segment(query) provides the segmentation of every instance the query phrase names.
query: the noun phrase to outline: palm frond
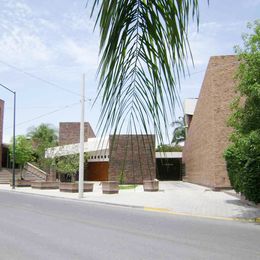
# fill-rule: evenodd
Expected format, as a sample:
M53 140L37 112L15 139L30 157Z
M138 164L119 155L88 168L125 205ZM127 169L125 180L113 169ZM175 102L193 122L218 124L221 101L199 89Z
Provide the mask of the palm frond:
M118 133L124 129L125 122L130 132L136 132L148 134L153 132L157 133L158 141L163 142L163 133L168 132L169 115L173 117L175 104L179 102L178 85L180 77L187 69L186 59L190 52L187 36L187 29L190 16L198 20L198 0L162 0L158 1L140 0L95 0L93 6L93 13L95 8L99 8L96 22L100 27L100 49L101 59L99 69L100 80L99 85L99 93L102 97L102 109L99 123L103 134L109 132Z

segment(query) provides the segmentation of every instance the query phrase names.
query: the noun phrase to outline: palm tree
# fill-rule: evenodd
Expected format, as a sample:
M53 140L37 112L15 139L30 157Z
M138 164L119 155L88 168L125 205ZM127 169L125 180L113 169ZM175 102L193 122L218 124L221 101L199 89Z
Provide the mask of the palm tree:
M175 121L171 123L171 126L174 127L173 136L171 143L177 146L180 143L184 141L185 141L186 136L185 121L184 117L179 117L179 120Z
M185 74L187 67L187 58L190 54L190 50L187 37L189 17L195 18L198 25L198 0L180 0L176 1L168 0L153 1L149 0L95 0L93 5L92 16L98 7L96 25L99 24L101 37L100 44L101 59L99 69L100 80L99 85L99 93L102 97L102 109L99 124L104 135L108 131L115 134L121 131L125 122L127 123L127 131L148 134L153 132L157 133L158 141L162 144L163 134L168 129L169 115L174 115L175 104L179 103L178 86L180 76Z

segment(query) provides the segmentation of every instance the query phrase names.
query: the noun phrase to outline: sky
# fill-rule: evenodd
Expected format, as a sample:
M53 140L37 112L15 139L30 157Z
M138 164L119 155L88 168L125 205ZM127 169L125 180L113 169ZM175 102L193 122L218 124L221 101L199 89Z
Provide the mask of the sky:
M97 72L99 57L99 31L94 29L95 20L90 18L90 5L86 6L87 0L0 0L0 83L17 92L16 135L26 134L31 127L44 123L51 124L58 129L59 122L80 121L80 90L82 82L82 74L86 73L86 121L89 121L96 133L98 119L100 112L100 99L92 106L97 93L98 79ZM181 99L198 97L204 75L210 56L234 54L233 45L242 45L241 34L247 31L247 23L260 18L260 0L210 0L210 2L200 0L200 25L198 29L195 23L191 21L188 34L191 49L193 56L194 66L190 65L190 75L181 80L181 89L180 93ZM5 143L9 143L12 137L13 113L13 94L0 87L0 96L5 102L3 138ZM176 117L182 115L182 108L176 107Z

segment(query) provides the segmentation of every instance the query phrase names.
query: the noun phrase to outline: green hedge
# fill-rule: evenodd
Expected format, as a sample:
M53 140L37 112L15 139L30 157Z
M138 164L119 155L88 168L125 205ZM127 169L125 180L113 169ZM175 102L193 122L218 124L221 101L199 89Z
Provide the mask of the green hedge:
M227 163L227 167L228 173L232 187L238 192L241 192L247 199L256 203L260 203L260 130L256 130L245 136L237 135L233 137L233 142L226 151L224 155Z
M225 153L225 157L227 164L227 168L231 184L237 192L241 192L247 199L260 204L260 75L259 71L260 65L260 20L256 20L253 24L249 24L248 28L253 30L253 34L243 34L244 48L236 47L235 51L238 56L239 64L238 70L236 76L238 97L232 102L232 108L233 112L229 120L229 124L234 130L230 139L231 143Z

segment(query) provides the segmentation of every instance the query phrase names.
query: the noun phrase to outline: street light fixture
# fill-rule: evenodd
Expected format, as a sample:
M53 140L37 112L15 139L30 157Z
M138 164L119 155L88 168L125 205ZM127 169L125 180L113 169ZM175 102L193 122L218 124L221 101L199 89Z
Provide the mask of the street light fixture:
M0 87L1 86L10 92L14 95L14 99L13 103L14 107L13 116L13 157L12 174L12 188L15 189L15 158L16 160L15 153L15 149L16 145L15 142L15 130L16 114L16 92L10 89L4 85L0 83Z

